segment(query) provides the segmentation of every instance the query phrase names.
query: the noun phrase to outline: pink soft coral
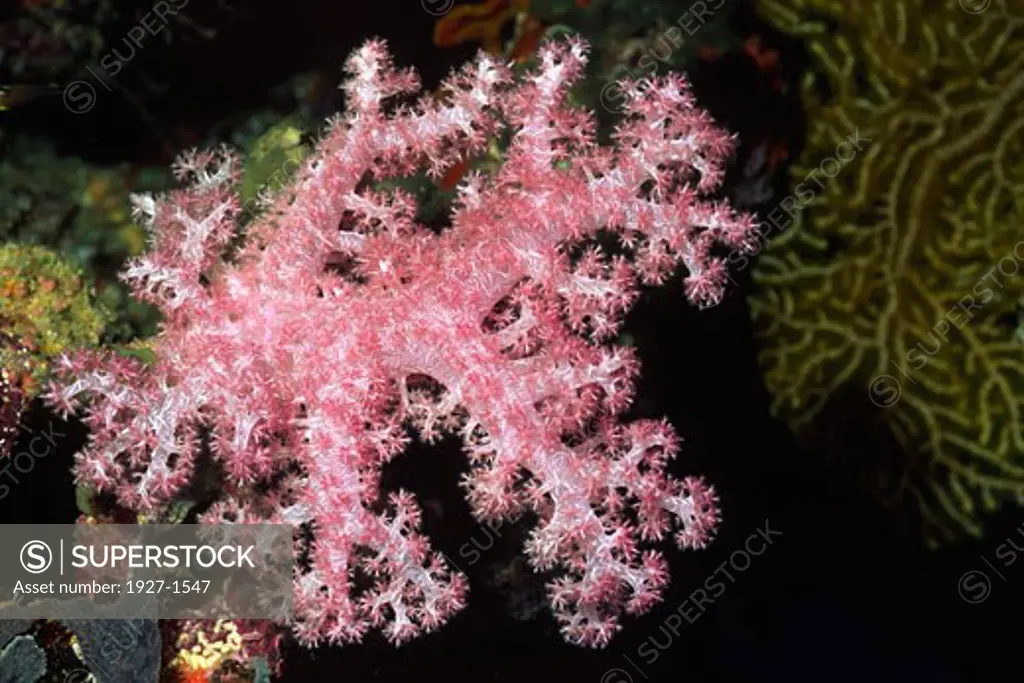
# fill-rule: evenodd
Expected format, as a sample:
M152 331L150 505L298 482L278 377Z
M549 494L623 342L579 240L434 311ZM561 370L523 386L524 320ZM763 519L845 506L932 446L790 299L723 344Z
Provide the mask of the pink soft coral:
M539 53L540 66L521 80L487 55L448 79L439 95L385 111L385 100L419 90L416 74L394 70L382 42L369 42L348 62L347 114L332 121L315 152L236 245L238 161L226 151L187 154L176 168L186 187L161 198L139 197L136 209L153 234L151 247L123 275L139 297L159 305L166 317L152 365L113 356L81 355L65 359L63 380L51 387L50 401L71 412L83 393L91 397L91 443L77 458L77 477L138 509L153 508L181 490L206 439L227 474L224 497L204 521L313 523L311 562L297 573L295 632L306 643L356 641L371 627L381 627L396 644L439 625L463 605L466 585L418 531L421 513L408 492L380 501L380 467L405 448L409 423L429 439L445 429L460 432L473 462L463 485L480 520L510 517L530 508L540 517L526 548L534 568L563 570L549 590L566 639L600 647L616 632L621 612L641 613L658 601L667 579L664 558L639 546L673 532L680 547L700 548L708 542L718 521L715 494L700 478L673 480L666 471L679 443L666 422L617 420L630 403L638 364L629 349L607 345L637 294L637 280L659 284L682 261L689 299L703 306L718 302L727 273L714 250L749 246L753 220L700 197L718 186L731 142L694 104L686 84L679 76L632 85L614 150L597 145L591 116L568 105L567 90L581 75L586 49L579 41L549 45ZM437 234L416 223L414 199L405 193L372 191L374 182L426 168L433 178L504 131L512 133L504 164L494 176L471 175L460 188L451 228ZM617 238L614 257L594 244L599 231Z

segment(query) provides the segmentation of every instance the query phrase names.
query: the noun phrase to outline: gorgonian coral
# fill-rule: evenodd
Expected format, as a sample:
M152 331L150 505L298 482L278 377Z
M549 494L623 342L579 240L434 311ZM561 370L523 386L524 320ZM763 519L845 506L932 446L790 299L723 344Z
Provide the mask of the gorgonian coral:
M159 306L165 317L152 364L113 355L77 354L63 360L64 379L53 384L49 398L66 412L79 409L83 393L90 397L91 444L77 457L77 478L140 510L159 506L185 485L205 445L226 474L222 498L201 520L310 525L313 538L297 571L295 632L303 642L356 640L376 626L397 643L437 626L463 604L466 585L418 531L421 513L407 491L380 498L380 468L405 448L411 423L428 441L445 429L459 432L473 463L464 488L479 520L494 521L532 510L539 520L526 548L535 570L563 569L548 588L567 639L600 647L614 634L621 612L641 613L657 602L667 578L664 558L640 547L672 532L682 548L706 545L719 519L714 491L699 478L672 479L666 471L679 443L664 421L622 422L639 366L629 350L608 345L642 282L661 283L681 261L687 269L686 292L700 306L718 302L726 277L722 252L749 244L753 221L703 196L718 187L731 141L698 109L680 76L628 86L629 107L611 149L596 145L593 117L568 105L567 92L583 71L586 48L578 41L544 47L537 69L521 78L486 54L448 79L436 95L384 106L419 90L415 73L394 70L383 43L372 41L349 58L346 113L334 119L288 185L267 200L264 213L236 236L238 160L225 150L185 154L175 169L186 186L159 198L137 197L136 211L152 233L152 246L123 273L137 295ZM492 175L472 174L460 185L450 227L436 232L416 223L415 199L399 190L375 191L383 180L425 169L434 179L502 134L511 136L503 165Z
M848 459L851 472L864 477L886 505L908 513L929 546L981 531L984 515L1008 501L1024 502L1024 366L1021 346L1014 334L1023 297L1021 223L1024 216L1024 1L1012 0L977 3L962 0L874 0L850 4L841 0L760 0L759 11L784 30L807 39L814 62L803 91L810 124L806 146L792 176L806 179L780 207L792 215L757 265L750 308L765 348L760 356L774 409L814 451ZM861 152L840 146L852 133L868 141Z

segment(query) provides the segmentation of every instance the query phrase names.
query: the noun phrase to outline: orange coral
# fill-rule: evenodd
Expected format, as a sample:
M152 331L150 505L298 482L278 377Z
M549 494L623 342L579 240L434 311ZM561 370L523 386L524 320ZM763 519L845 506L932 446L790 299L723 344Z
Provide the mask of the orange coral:
M525 62L536 50L543 38L547 29L547 25L528 15L521 15L517 25L516 37L510 49L509 56L515 61L519 63Z
M501 32L505 25L519 14L528 12L529 0L487 0L481 4L473 4L459 5L436 23L433 36L433 43L439 47L452 47L469 42L480 42L488 52L498 55L503 54L501 39Z

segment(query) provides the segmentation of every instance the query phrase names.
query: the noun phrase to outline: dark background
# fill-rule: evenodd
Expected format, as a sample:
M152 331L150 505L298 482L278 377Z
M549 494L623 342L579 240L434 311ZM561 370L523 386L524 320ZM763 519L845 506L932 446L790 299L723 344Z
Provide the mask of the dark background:
M652 681L982 680L1006 670L1014 655L1015 613L1024 579L1017 565L1005 569L982 604L969 604L957 592L962 574L980 568L1024 520L1024 511L1011 510L991 521L986 538L930 552L875 505L869 490L817 453L802 450L781 422L771 419L744 299L750 270L736 275L739 285L718 308L698 312L687 305L678 284L647 293L627 322L644 362L635 414L667 417L685 440L674 473L706 475L720 491L724 520L717 540L706 551L682 553L667 546L673 581L663 604L641 619L626 619L620 635L602 652L564 645L546 611L529 620L518 620L507 606L510 595L537 589L537 580L526 579L516 588L496 586L488 576L516 556L520 530L513 528L471 568L471 605L442 629L396 650L375 635L359 645L310 652L287 648L284 681L349 680L406 681L416 675L448 681L571 681L613 683ZM116 93L101 92L95 110L76 117L57 103L11 113L9 125L50 135L61 143L62 151L98 161L159 160L217 122L264 102L268 88L300 70L323 69L339 74L344 56L371 34L386 37L399 65L416 65L428 87L475 50L439 50L430 43L434 19L416 2L331 3L307 1L229 9L194 1L189 14L206 15L219 31L214 40L193 40L187 49L141 50L138 59L149 75L169 85L163 95L146 95L160 134ZM482 536L457 488L457 473L467 465L453 442L434 448L416 448L396 461L386 478L437 504L425 508L425 530L442 552L454 557L462 543ZM76 514L69 458L85 438L82 426L71 424L60 452L39 462L0 504L3 522L70 522ZM774 128L799 131L802 124L798 101L755 102L748 71L694 73L700 99L729 129L741 134ZM685 623L656 661L648 665L636 650L649 636L666 643L665 618L765 522L781 534L692 625ZM805 59L798 46L765 28L744 11L736 19L739 33L758 32L781 50L784 67L794 79ZM29 425L43 429L52 417L36 406ZM866 454L884 444L854 444ZM125 87L141 87L122 71Z

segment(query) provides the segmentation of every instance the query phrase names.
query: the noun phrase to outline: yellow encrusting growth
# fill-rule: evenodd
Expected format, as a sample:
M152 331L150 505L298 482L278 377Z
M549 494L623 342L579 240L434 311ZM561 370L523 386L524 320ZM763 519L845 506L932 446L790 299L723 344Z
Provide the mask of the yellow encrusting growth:
M891 505L913 502L928 545L980 532L984 515L1009 499L1024 503L1024 348L1014 335L1024 284L1024 0L993 0L984 12L972 15L954 0L758 0L759 12L782 30L805 39L814 63L802 87L810 127L803 154L791 172L796 185L856 130L867 143L839 172L800 198L792 225L774 238L753 273L758 289L749 302L763 347L760 357L774 409L812 449L847 453L853 469L873 474L873 486ZM870 429L878 430L860 447L855 439Z
M53 252L43 247L8 244L0 246L0 332L14 344L0 344L0 371L19 374L22 387L30 396L45 376L52 358L67 349L96 345L109 316L94 304L89 286L84 281L81 271Z
M202 628L180 633L176 644L178 652L171 666L190 671L215 671L223 664L243 653L244 643L235 623L227 620L217 620L208 634Z

